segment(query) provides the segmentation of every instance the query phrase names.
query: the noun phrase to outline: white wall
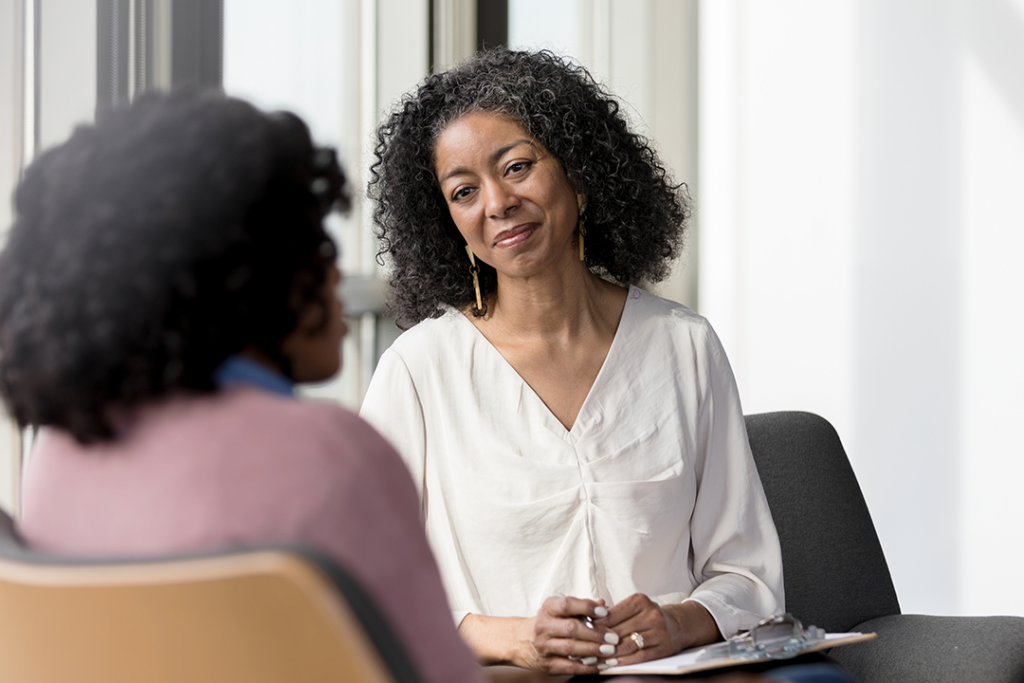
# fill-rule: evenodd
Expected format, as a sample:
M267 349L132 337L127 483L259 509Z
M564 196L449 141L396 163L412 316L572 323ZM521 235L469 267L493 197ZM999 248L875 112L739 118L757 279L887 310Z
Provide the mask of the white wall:
M20 97L21 81L19 71L19 58L18 23L21 18L16 9L16 0L0 0L0 92L2 96L0 103L0 235L5 234L12 219L11 193L17 180L21 150L20 115Z
M40 24L39 99L39 138L40 150L66 140L77 124L92 122L95 114L97 88L96 71L97 48L96 39L97 8L95 0L43 0L40 4L39 20Z
M38 95L38 136L40 149L64 140L78 123L92 121L96 100L96 0L44 0L35 19L39 24L39 69L41 86ZM23 26L22 4L17 0L0 0L0 203L0 235L5 234L13 218L11 200L12 192L18 176L25 138L22 129L22 57L19 36ZM0 505L9 511L16 511L20 444L15 427L0 410ZM23 156L31 158L31 148Z
M17 178L20 153L20 87L18 50L19 46L17 41L19 17L15 0L0 0L0 92L3 96L0 100L0 245L12 219L11 195ZM15 480L17 475L13 458L17 450L14 425L7 417L4 410L0 408L0 508L9 511L13 509L16 498Z
M509 45L514 49L547 49L571 57L586 67L594 77L620 99L625 113L636 130L651 139L663 162L677 181L686 183L691 193L696 195L698 182L696 163L697 129L696 85L697 71L697 0L509 0ZM697 303L697 262L691 257L698 238L699 215L692 224L687 243L689 249L668 279L654 288L657 293L692 307Z
M962 121L960 133L960 251L962 318L958 332L961 351L959 468L962 515L958 521L960 588L961 603L976 611L1024 613L1024 592L1020 580L1024 557L1024 533L1019 522L1024 516L1021 488L1024 484L1024 451L1017 428L1024 412L1024 380L1024 327L1020 299L1024 291L1024 271L1019 260L1024 251L1024 212L1019 201L1024 187L1024 2L976 0L970 12L959 11L956 16L961 44L959 115Z
M1018 579L1024 559L1024 499L1017 492L1024 482L1024 449L1014 428L1024 410L1023 325L1019 313L1024 271L1016 262L1024 244L1024 209L1018 199L1024 186L1024 2L1018 0L779 0L712 0L701 4L700 310L714 322L733 361L747 412L797 408L819 412L835 424L848 449L876 523L905 613L1024 614L1024 585Z

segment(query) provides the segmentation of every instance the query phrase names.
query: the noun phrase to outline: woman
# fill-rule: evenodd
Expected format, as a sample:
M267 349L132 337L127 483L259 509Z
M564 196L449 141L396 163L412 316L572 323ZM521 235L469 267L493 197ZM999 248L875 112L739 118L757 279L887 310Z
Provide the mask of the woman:
M487 52L450 71L433 75L402 102L379 129L371 191L383 254L391 267L392 303L400 324L413 326L383 355L360 413L396 445L421 492L421 511L461 634L482 661L577 675L665 656L732 635L783 609L781 557L776 533L751 457L736 385L722 347L708 322L686 308L644 292L635 285L663 279L680 251L689 205L684 188L672 182L648 141L630 131L617 103L581 68L550 53Z
M292 384L327 380L339 370L343 323L334 246L321 221L332 207L348 208L343 177L332 151L313 147L304 123L290 114L265 115L243 102L212 93L179 93L145 97L92 126L79 128L66 143L41 155L27 170L16 194L16 220L0 258L0 392L20 426L41 426L26 473L19 530L30 544L49 551L94 556L161 554L272 541L300 542L319 548L358 577L393 626L426 681L481 681L480 669L451 626L438 573L419 524L415 490L397 454L360 418L336 406L295 401Z

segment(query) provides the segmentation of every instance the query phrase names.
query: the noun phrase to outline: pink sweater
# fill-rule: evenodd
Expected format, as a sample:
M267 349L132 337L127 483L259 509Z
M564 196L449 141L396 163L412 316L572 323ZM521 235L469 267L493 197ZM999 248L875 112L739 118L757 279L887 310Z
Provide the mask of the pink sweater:
M349 570L375 599L426 680L436 683L483 681L482 673L453 626L437 568L422 529L416 491L398 455L375 431L353 413L332 405L302 402L243 385L203 397L178 397L140 410L116 441L84 447L62 431L42 430L27 468L19 530L28 542L41 549L79 555L124 555L161 554L271 541L298 541L318 548Z

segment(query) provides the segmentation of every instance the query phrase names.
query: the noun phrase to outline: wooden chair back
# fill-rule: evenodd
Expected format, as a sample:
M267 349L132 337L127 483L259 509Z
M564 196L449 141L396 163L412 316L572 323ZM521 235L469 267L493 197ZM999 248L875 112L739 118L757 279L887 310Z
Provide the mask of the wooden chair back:
M312 553L291 549L260 549L161 561L82 563L28 553L16 540L9 518L0 519L0 664L4 679L24 683L139 683L222 683L233 680L248 683L339 681L358 683L398 683L419 681L405 654L369 601L347 576Z

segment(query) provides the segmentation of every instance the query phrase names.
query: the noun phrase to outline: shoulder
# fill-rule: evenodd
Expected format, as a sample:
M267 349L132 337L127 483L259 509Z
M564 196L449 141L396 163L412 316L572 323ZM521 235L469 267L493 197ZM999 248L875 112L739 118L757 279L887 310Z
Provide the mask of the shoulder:
M317 478L318 484L310 484L309 489L325 491L328 498L342 494L353 495L355 490L376 495L393 502L407 497L415 506L416 496L408 471L394 447L371 424L349 409L327 401L284 399L261 392L251 392L263 394L249 398L268 406L273 404L274 410L265 414L254 413L252 425L259 419L261 426L255 426L246 438L250 445L250 453L256 450L266 452L270 441L276 441L273 453L288 453L288 467L296 472L299 479Z
M680 342L688 340L696 346L702 348L718 346L717 336L708 320L684 305L661 297L631 285L629 290L626 309L623 319L626 324L634 327L644 335L665 336Z
M437 318L431 318L425 319L402 333L395 341L389 350L404 358L420 355L425 351L441 351L450 347L452 342L466 338L474 331L471 324L461 312L449 307L444 314Z
M459 311L449 308L441 317L424 320L402 333L380 358L374 374L375 381L379 375L388 376L397 382L407 377L415 382L450 372L453 364L458 365L461 359L466 359L476 352L484 339L471 322Z
M678 368L690 368L698 384L703 385L724 374L731 374L731 367L725 349L710 322L704 317L683 305L663 298L632 286L621 324L628 327L629 353L639 357L660 359L661 364Z
M230 433L232 439L237 439L240 443L258 446L260 451L269 450L266 446L279 446L297 459L308 453L346 454L356 459L386 456L392 449L373 427L351 410L330 402L315 400L299 400L248 387L237 387L220 392L210 399L210 405L195 407L200 410L205 408L211 422L210 428Z

